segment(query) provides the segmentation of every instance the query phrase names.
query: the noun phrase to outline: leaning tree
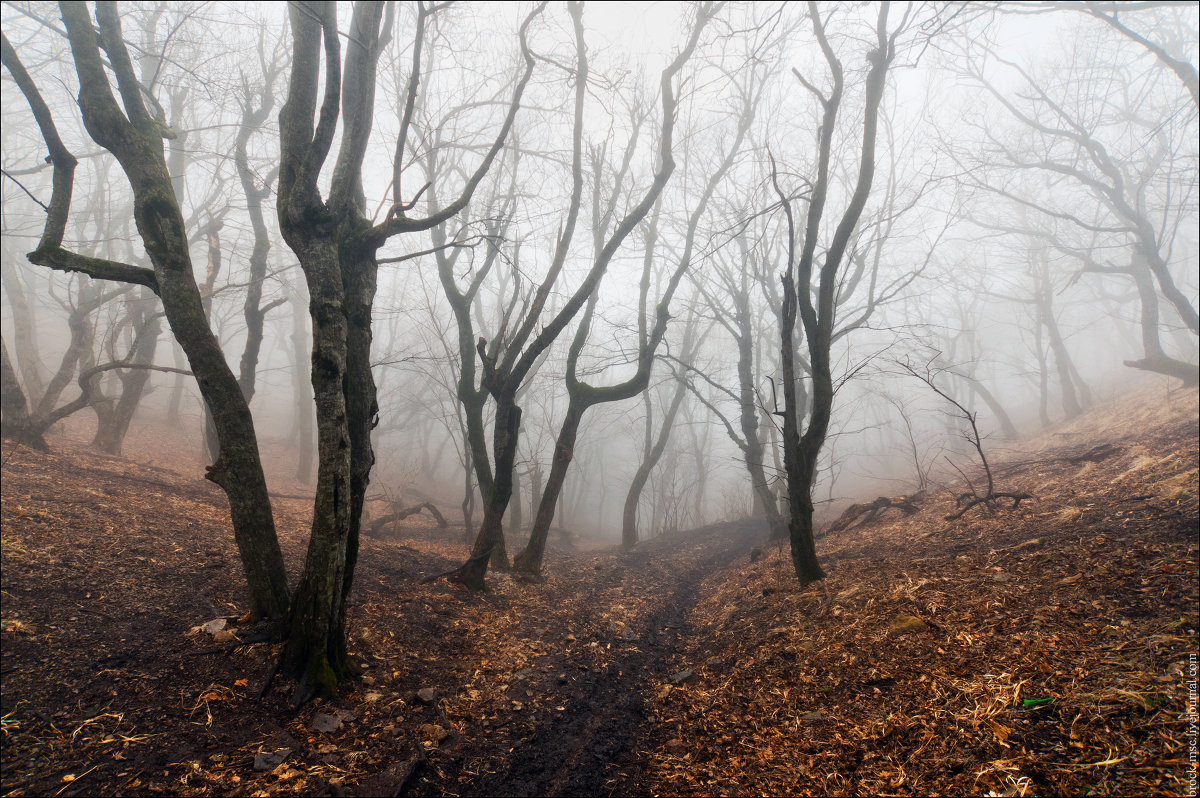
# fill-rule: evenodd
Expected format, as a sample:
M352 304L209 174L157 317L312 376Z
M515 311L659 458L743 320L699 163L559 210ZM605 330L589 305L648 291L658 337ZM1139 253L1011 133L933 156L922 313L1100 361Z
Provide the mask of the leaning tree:
M183 350L213 417L220 453L205 475L224 489L229 498L234 531L250 591L252 614L269 619L281 619L288 610L287 581L249 407L205 316L201 294L194 276L186 227L166 163L163 140L173 136L158 102L151 102L134 69L122 32L120 16L114 2L96 3L94 22L85 3L61 3L60 10L79 87L78 104L86 134L116 159L132 189L134 222L152 267L148 268L82 254L62 246L70 209L77 160L63 142L47 103L6 36L3 40L3 62L27 100L44 139L53 167L52 192L41 239L27 258L33 263L52 269L143 286L158 294L170 329Z
M1056 225L1057 249L1077 262L1079 274L1118 276L1132 281L1137 294L1143 352L1140 358L1125 361L1125 366L1174 377L1194 386L1200 379L1200 372L1194 362L1200 325L1184 231L1195 208L1195 174L1197 169L1195 68L1171 55L1167 49L1185 49L1187 24L1179 12L1149 4L1118 16L1117 8L1089 2L1078 7L1106 24L1102 27L1077 29L1065 45L1071 61L1039 69L1008 60L984 43L980 56L965 60L967 77L987 93L1001 112L979 128L983 142L961 156L974 184L991 199L999 197ZM1179 357L1162 344L1162 331L1174 328L1187 330L1187 350ZM1158 43L1127 26L1149 24L1168 44ZM1015 85L1011 90L1004 88L1005 77Z

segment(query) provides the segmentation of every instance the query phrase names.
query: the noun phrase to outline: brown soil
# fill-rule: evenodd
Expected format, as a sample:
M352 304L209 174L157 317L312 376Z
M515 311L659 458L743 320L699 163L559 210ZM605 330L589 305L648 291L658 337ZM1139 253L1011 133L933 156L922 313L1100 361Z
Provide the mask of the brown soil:
M941 494L916 515L832 534L819 545L831 577L815 589L795 591L783 550L750 564L748 554L764 535L755 524L725 524L650 543L636 551L552 549L544 583L494 575L486 595L421 578L447 569L466 555L460 529L437 530L430 519L414 515L388 539L364 541L353 604L351 648L368 673L340 699L289 712L285 683L257 701L272 651L263 643L230 651L197 625L222 617L236 634L245 603L225 499L188 460L174 471L166 434L140 433L126 448L143 462L101 456L83 445L55 439L51 455L3 444L3 534L3 794L186 794L601 794L968 793L1051 794L1179 793L1185 776L1188 654L1197 651L1197 394L1157 392L1120 401L997 456L1000 487L1034 494L1018 511L943 520L953 503ZM288 566L298 572L310 513L307 501L280 498L275 508ZM1106 442L1113 448L1098 462L1068 459ZM303 487L275 482L278 492L297 495ZM1026 710L1023 700L1055 700ZM434 688L432 704L416 694Z

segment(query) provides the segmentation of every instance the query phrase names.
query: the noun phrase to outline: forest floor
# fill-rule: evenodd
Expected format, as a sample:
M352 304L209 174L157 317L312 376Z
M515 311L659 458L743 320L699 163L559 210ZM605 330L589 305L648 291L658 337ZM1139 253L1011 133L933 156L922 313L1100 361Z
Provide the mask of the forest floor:
M1117 399L1038 437L996 447L997 488L1033 494L1018 509L945 521L954 504L949 491L929 498L919 513L825 536L818 542L828 579L797 591L785 549L763 546L764 530L752 522L728 523L650 541L634 551L553 546L540 584L494 573L484 595L422 578L446 570L465 556L461 528L439 529L425 517L412 517L383 539L364 539L353 600L351 649L367 675L340 698L289 711L285 682L258 700L271 652L265 643L227 651L243 628L244 594L224 496L214 485L158 464L171 461L148 432L126 446L140 461L108 457L60 437L49 455L4 443L2 464L2 792L9 795L178 794L186 795L899 794L1183 794L1188 776L1189 700L1194 714L1198 615L1198 393L1157 387ZM291 573L302 563L310 509L302 498L277 498L275 513Z

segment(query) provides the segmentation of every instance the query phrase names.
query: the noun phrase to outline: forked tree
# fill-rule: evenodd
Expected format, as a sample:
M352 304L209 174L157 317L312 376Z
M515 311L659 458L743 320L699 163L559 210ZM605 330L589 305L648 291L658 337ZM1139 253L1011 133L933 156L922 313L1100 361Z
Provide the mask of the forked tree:
M484 515L469 558L451 577L473 589L483 589L486 572L494 551L502 539L502 521L512 496L514 470L521 426L521 410L517 397L534 367L592 295L620 247L656 203L674 170L673 145L677 101L675 81L690 57L707 22L721 6L711 3L699 4L686 44L660 73L662 115L657 157L652 183L614 224L611 232L599 238L599 247L584 277L559 310L547 318L543 317L567 260L579 215L583 186L583 133L588 67L580 3L568 3L576 41L574 111L572 132L571 197L548 270L519 321L515 318L510 328L499 330L491 342L481 335L475 346L482 372L481 384L496 404L491 458L493 479L490 494L485 497ZM465 356L462 364L463 384L468 393L478 395L473 380L474 368ZM452 306L462 302L463 292L443 277L443 283ZM478 435L471 435L474 458L479 459ZM463 335L462 312L457 313L460 339ZM464 410L474 412L464 397Z
M535 64L527 43L528 28L545 7L541 4L525 18L520 31L522 65L499 131L453 201L421 218L407 216L423 190L405 199L401 174L423 65L421 56L430 17L438 9L418 2L411 71L394 151L391 207L381 222L367 218L362 171L373 123L379 60L392 35L395 6L369 2L354 4L344 63L335 2L293 2L289 7L292 49L288 94L280 115L280 167L277 212L284 239L300 261L309 290L313 340L312 379L317 409L318 462L314 516L306 561L293 601L281 667L300 681L295 701L303 701L313 693L329 693L355 670L346 652L346 605L357 559L362 512L374 457L370 434L377 421L376 388L371 368L372 316L382 246L397 236L430 230L463 211L505 144ZM320 176L340 121L341 140L327 194L322 195Z
M782 269L781 364L784 399L782 434L790 513L788 527L793 567L802 586L825 577L816 555L813 522L813 494L819 455L827 437L834 398L831 356L837 294L848 247L869 196L875 175L877 126L889 68L894 58L896 40L912 20L908 11L894 31L888 31L889 4L880 4L876 18L874 47L867 55L869 67L864 79L861 145L855 185L818 265L818 254L831 179L831 164L838 115L843 106L845 83L843 63L829 42L820 8L810 0L808 7L813 32L828 67L830 82L828 94L797 71L796 78L819 102L822 112L818 133L817 166L811 185L802 233L796 229L791 196L781 188L773 165L772 178L785 217L786 259ZM798 391L796 324L799 319L807 346L811 383L807 408L802 407ZM807 423L801 431L802 413Z
M568 469L573 458L580 425L587 410L597 405L628 400L646 389L671 316L670 307L677 287L695 260L697 234L714 193L738 158L747 132L753 121L763 82L756 69L750 69L748 83L740 88L736 131L717 166L708 177L688 218L684 239L676 257L671 259L664 286L650 314L651 288L654 265L662 256L656 250L661 205L657 205L648 224L638 298L636 370L628 379L609 385L595 385L581 379L579 362L589 338L599 296L598 287L591 295L568 352L566 367L566 382L569 398L567 410L556 441L551 468L537 510L527 545L514 561L515 569L531 573L540 573L547 538ZM621 241L615 235L606 239L607 228L616 206L619 184L614 187L605 208L594 208L593 216L598 226L594 233L594 250L603 254L615 252ZM628 548L636 543L636 530L623 530L623 544ZM596 191L593 203L601 201Z

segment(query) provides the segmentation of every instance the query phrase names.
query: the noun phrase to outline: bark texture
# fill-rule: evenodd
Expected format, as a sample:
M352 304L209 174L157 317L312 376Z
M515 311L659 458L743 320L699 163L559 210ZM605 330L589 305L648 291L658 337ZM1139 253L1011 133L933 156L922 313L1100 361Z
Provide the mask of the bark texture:
M28 259L36 264L64 271L81 271L95 278L133 282L154 289L161 299L168 323L184 351L217 426L221 451L206 476L222 487L229 497L235 535L250 590L252 613L266 617L281 617L288 606L287 583L249 409L204 316L199 288L194 279L184 224L165 162L162 140L164 127L148 113L125 46L115 2L97 3L95 25L83 3L63 3L60 8L80 86L79 103L85 128L92 139L115 156L133 190L135 223L152 265L150 269L79 255L63 248L62 243L69 208L76 160L62 143L46 105L6 39L3 60L29 102L51 153L54 186L43 237ZM116 80L121 102L114 96L100 51L102 45Z

